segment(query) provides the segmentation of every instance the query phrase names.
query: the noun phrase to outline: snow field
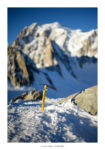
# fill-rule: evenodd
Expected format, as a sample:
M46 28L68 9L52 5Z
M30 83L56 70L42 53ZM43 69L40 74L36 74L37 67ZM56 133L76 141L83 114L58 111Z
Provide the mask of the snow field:
M69 101L62 103L64 104L58 104L58 101L62 99L51 99L45 101L45 109L43 113L41 109L42 103L41 101L24 101L24 102L20 100L15 103L12 103L8 105L8 141L11 142L96 142L97 140L97 116L92 116L81 109L77 106L72 103L71 100L67 100Z

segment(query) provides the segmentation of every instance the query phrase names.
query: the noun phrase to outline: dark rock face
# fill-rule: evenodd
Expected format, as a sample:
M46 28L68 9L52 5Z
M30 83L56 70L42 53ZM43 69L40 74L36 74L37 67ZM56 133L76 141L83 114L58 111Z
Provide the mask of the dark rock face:
M80 67L82 68L84 64L88 63L92 64L90 63L95 63L93 64L97 63L97 58L93 57L95 56L91 57L85 56L80 56L82 57L77 57L77 60Z
M11 100L11 102L14 102L19 99L26 100L41 100L42 98L42 93L38 90L34 90L24 93L21 95Z
M93 86L93 87L87 89L77 94L77 96L75 96L74 101L75 105L76 104L86 111L93 115L96 115L97 113L97 86Z
M28 69L23 55L22 55L20 51L10 46L8 46L8 77L10 81L13 86L28 85L30 84L30 81Z

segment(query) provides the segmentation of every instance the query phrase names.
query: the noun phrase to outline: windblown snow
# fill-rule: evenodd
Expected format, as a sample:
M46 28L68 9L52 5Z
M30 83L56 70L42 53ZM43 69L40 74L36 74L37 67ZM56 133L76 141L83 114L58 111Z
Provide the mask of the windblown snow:
M97 142L97 116L93 116L81 109L76 105L74 105L69 99L68 101L61 104L57 103L62 99L50 99L45 101L45 108L43 113L41 109L42 102L40 101L33 101L35 102L27 101L22 101L20 100L15 103L10 103L8 106L8 141L11 142Z

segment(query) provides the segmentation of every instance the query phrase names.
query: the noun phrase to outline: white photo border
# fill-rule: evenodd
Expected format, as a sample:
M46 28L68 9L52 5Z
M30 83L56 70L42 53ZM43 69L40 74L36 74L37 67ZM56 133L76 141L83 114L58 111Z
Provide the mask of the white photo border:
M105 5L104 0L1 0L0 3L0 54L0 71L1 69L0 76L1 85L0 88L0 101L1 99L0 108L0 144L5 147L2 148L15 149L25 149L44 149L49 150L62 148L60 149L77 149L81 148L86 150L90 148L90 149L94 148L97 150L99 149L103 150L105 147L105 116L104 118L105 110L105 102L104 98L105 82L105 65L104 67L105 61L105 52L104 48L105 24ZM22 144L16 143L8 143L7 140L7 89L7 25L8 27L7 20L7 8L9 7L97 7L98 9L98 57L99 55L98 64L98 107L99 111L98 116L98 142L96 143L26 143L20 143Z

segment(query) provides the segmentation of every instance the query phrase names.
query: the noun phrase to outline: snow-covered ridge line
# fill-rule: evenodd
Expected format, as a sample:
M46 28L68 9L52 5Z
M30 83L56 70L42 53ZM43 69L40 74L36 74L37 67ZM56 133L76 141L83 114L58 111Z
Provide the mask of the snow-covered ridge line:
M70 29L66 27L61 26L60 24L56 22L56 23L47 24L41 25L36 24L38 23L33 23L33 24L27 27L25 27L17 38L13 43L13 46L20 46L20 48L24 49L24 50L27 54L30 48L31 51L35 51L40 52L44 45L47 45L45 44L47 40L47 39L54 40L63 51L66 52L72 56L80 56L82 55L93 56L97 57L97 30L92 30L88 32L83 32L80 30L79 29L75 30ZM35 53L37 52L33 52Z

